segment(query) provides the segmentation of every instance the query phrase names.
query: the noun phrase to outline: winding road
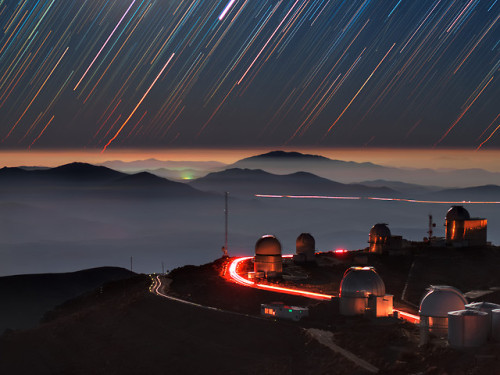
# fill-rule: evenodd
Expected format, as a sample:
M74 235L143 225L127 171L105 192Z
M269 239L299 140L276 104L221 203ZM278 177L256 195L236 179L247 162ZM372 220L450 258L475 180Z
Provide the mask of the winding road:
M238 267L244 262L253 258L251 257L240 257L232 260L228 267L230 279L236 283L248 287L272 291L274 292L301 296L314 299L323 300L330 300L333 298L337 298L337 296L312 292L304 290L274 286L275 285L262 284L251 281L241 276L238 272ZM419 324L421 318L417 315L406 312L399 309L394 309L394 311L399 313L400 318L414 324ZM289 259L292 255L286 255L282 256Z

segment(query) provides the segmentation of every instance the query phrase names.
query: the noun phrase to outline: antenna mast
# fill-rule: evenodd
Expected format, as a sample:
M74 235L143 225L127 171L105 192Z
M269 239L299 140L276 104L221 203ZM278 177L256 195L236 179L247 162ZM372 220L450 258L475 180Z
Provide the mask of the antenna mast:
M225 211L224 209L225 215L225 240L224 245L222 249L223 255L223 257L227 257L228 255L228 197L229 193L227 192L225 192Z
M428 236L429 242L430 242L433 236L433 227L437 226L435 225L437 224L433 223L433 217L430 213L429 216L429 227L428 232L429 238Z

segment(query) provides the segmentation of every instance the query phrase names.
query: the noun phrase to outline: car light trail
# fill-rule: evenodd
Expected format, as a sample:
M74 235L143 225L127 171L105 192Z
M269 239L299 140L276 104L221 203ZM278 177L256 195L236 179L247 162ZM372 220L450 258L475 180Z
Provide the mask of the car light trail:
M253 195L258 198L279 198L302 199L320 199L343 200L367 200L386 201L403 202L412 203L435 204L500 204L500 201L468 201L464 200L460 201L442 201L420 200L400 198L369 197L353 197L331 196L303 195L276 195L258 194Z
M240 257L232 260L229 267L229 275L232 280L238 284L244 286L259 289L288 294L302 296L308 298L323 300L330 300L338 297L331 295L311 292L303 290L297 289L279 287L271 285L255 283L239 275L237 271L238 267L241 263L254 258L252 257ZM392 310L399 313L400 318L414 324L418 324L421 318L417 315L402 311L397 309ZM293 255L283 255L284 258L291 258Z
M400 310L394 309L394 311L397 311L402 319L414 324L419 324L420 322L420 317L417 315L406 312Z
M271 285L261 284L255 283L244 278L237 273L237 269L239 264L247 260L252 259L252 257L244 257L233 260L229 268L229 274L232 279L237 283L244 286L250 286L259 289L273 291L287 294L303 296L309 298L325 300L331 300L335 296L324 294L311 292L303 290L294 289L275 286Z

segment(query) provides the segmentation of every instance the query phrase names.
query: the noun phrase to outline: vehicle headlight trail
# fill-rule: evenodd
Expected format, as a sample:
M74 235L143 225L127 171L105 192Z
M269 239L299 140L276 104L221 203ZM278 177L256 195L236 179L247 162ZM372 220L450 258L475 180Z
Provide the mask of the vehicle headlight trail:
M240 285L248 287L280 293L300 296L308 298L327 301L337 297L337 296L312 292L304 290L274 286L275 285L262 284L251 281L243 277L238 274L238 267L240 264L253 258L254 257L240 257L232 260L229 266L229 275L232 281L233 281ZM398 312L401 318L411 323L418 324L420 321L420 316L396 309L394 311ZM284 258L291 258L293 255L283 255Z
M342 200L367 200L384 201L405 202L410 203L433 204L500 204L500 201L464 201L466 200L458 201L443 201L421 200L401 198L372 197L365 197L333 196L311 195L278 195L258 194L253 195L258 198L277 198L300 199L319 199Z

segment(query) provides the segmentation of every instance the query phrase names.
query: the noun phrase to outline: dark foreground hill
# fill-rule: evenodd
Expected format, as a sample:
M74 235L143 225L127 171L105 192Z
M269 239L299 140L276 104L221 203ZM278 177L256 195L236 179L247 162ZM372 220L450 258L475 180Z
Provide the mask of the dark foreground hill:
M68 300L95 289L107 282L129 278L135 274L123 268L113 267L103 267L70 273L38 274L10 276L0 278L0 294L2 298L2 307L0 311L0 333L7 329L23 329L36 326L44 314L58 305Z
M164 299L147 292L150 278L146 276L137 276L125 282L107 284L103 290L69 302L52 314L48 321L36 329L5 334L0 339L0 373L33 374L258 374L353 374L357 371L348 361L325 348L311 338L298 326L289 324L279 324L273 321L207 310Z

